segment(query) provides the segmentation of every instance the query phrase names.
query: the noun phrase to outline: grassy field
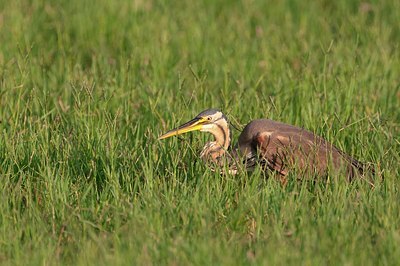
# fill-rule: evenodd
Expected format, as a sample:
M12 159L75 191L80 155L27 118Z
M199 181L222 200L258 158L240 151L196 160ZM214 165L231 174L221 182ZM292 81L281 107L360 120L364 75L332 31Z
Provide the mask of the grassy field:
M278 1L244 0L163 1L147 0L122 1L94 0L78 1L0 0L0 265L36 265L75 264L124 265L128 264L149 265L218 265L222 264L293 265L398 265L400 258L400 128L400 2L395 0L373 1ZM208 137L199 132L158 142L157 136L211 106L221 108L238 128L252 119L265 117L304 127L321 135L359 160L374 163L384 182L376 182L374 189L361 180L349 183L339 176L333 183L290 181L285 188L272 178L266 179L260 171L236 176L221 176L208 170L198 158L198 154ZM234 140L241 132L233 130Z

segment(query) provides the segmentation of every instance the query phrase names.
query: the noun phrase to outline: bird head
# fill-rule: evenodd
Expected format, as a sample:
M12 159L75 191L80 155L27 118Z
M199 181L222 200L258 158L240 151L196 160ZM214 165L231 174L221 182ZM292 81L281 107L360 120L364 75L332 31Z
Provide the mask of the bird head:
M200 113L193 119L183 124L176 128L169 131L162 135L158 138L159 140L168 138L172 136L178 135L193 131L212 132L215 128L223 126L223 127L227 127L228 125L227 119L223 113L219 110L215 109L209 109Z

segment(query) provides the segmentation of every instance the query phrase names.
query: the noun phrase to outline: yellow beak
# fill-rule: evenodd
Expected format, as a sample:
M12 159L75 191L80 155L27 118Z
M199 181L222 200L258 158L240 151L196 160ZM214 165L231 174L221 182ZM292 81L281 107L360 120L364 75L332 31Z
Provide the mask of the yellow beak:
M206 119L196 117L196 118L193 119L176 128L169 131L162 135L158 138L160 140L168 138L172 136L178 135L189 132L194 131L201 130L203 123L208 120L204 120Z

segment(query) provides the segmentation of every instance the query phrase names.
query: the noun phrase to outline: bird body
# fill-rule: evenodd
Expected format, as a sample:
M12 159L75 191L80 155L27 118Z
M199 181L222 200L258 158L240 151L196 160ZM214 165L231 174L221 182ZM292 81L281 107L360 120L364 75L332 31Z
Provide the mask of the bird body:
M349 180L358 175L362 175L366 169L365 165L348 155L327 141L307 130L291 125L267 119L260 119L254 120L247 124L240 135L237 144L234 148L230 148L231 138L227 117L220 111L213 108L202 112L193 119L179 127L169 131L158 138L162 139L192 131L198 130L211 133L214 137L214 141L206 143L199 157L207 162L221 166L227 162L231 173L237 173L242 166L251 171L258 163L265 171L271 171L276 173L284 180L291 171L296 171L302 176L325 176L332 170L336 172L343 171Z
M353 178L357 173L361 171L359 162L343 152L333 145L322 138L305 129L275 121L267 119L259 119L251 122L245 127L239 138L237 149L239 149L241 154L246 154L247 156L259 158L258 163L262 163L269 169L278 172L281 176L286 176L289 172L295 168L306 174L310 174L325 175L329 169L344 170L348 178Z

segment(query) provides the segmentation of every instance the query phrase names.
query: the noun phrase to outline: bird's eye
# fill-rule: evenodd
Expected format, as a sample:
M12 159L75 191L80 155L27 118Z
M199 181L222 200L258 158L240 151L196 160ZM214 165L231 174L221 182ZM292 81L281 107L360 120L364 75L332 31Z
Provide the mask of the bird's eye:
M212 119L212 117L210 116L206 118L208 119L206 120L211 121Z

